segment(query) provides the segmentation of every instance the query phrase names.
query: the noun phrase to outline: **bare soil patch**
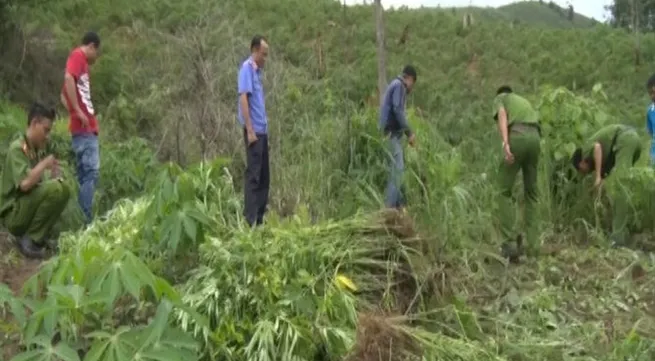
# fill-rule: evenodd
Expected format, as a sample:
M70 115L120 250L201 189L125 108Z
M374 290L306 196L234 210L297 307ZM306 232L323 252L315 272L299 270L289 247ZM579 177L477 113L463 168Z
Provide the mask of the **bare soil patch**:
M24 284L30 277L36 273L41 262L38 260L32 260L24 258L19 252L17 248L14 244L14 239L6 232L0 230L0 282L9 286L16 295L19 294ZM2 350L0 360L9 360L19 352L18 335L5 333L5 327L0 327L0 349ZM10 318L0 317L0 326L9 324L13 321Z

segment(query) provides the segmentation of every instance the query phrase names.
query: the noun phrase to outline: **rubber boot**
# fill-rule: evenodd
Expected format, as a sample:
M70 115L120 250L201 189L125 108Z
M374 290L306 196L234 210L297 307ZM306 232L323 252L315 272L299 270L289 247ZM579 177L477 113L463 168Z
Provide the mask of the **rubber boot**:
M29 237L25 236L20 238L18 242L18 249L25 257L33 259L45 258L45 253L44 249L40 248L36 245L34 243Z

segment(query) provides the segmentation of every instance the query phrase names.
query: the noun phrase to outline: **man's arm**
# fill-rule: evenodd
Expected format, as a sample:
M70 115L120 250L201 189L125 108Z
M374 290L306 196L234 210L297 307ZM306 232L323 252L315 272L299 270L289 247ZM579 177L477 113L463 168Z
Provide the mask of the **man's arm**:
M63 91L60 94L60 101L66 110L70 112L70 110L68 108L68 103L67 105L66 97Z
M64 88L65 94L67 98L70 102L71 108L67 110L71 113L80 113L81 109L76 95L76 89L75 78L70 73L66 72L64 83L65 81Z
M248 95L250 94L245 93L241 93L239 99L240 99L239 103L241 108L242 114L247 132L253 132L253 129L251 120L249 112L249 106Z
M41 180L43 173L49 166L52 162L52 156L49 156L40 162L34 167L30 169L29 165L29 161L23 152L21 148L12 148L7 154L7 161L3 172L11 174L12 181L17 190L21 192L29 192Z
M84 55L74 51L68 58L66 66L64 82L64 88L63 90L64 94L70 103L71 109L65 104L70 113L81 113L81 109L77 98L76 89L76 81L82 74L84 63L84 59L80 58Z
M394 114L398 122L400 129L405 131L406 134L409 138L413 133L409 124L406 118L405 112L405 108L403 103L404 93L403 85L399 83L392 89L392 106Z
M27 175L19 184L19 189L23 192L27 192L32 189L35 185L39 183L45 170L49 167L51 160L49 159L53 156L49 156L49 157L45 159L40 162L33 168L29 171Z
M595 169L596 179L598 180L602 178L601 172L602 170L602 164L603 152L601 144L597 141L594 145L593 154L594 152L594 159Z
M508 124L507 113L504 107L504 106L501 105L498 110L498 117L497 126L502 139L503 145L508 144L509 140L508 139Z
M241 68L239 72L238 79L239 107L240 106L246 129L247 133L252 133L253 131L252 123L249 110L249 101L248 97L252 94L253 90L253 71L251 65L246 62Z

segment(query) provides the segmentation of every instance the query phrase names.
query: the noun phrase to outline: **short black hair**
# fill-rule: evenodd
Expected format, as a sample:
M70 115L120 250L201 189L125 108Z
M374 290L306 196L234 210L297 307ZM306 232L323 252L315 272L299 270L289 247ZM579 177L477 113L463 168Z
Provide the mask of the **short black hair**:
M97 49L100 45L100 38L99 36L96 32L90 31L86 33L85 33L82 39L82 45L94 45Z
M27 126L29 127L31 125L32 121L38 118L45 118L51 121L54 121L56 117L56 113L54 108L49 107L35 101L30 107L28 113Z
M581 160L582 161L586 159L584 159L583 158L583 153L581 148L577 148L574 152L571 158L571 160L572 164L576 170L579 170ZM585 160L590 162L593 163L593 159L587 159ZM593 164L590 164L591 167L593 167Z
M655 74L651 75L646 84L646 87L648 91L652 90L655 86Z
M407 76L412 77L415 82L417 79L417 73L415 67L411 65L405 65L405 66L402 71L403 76Z
M512 93L513 91L511 87L507 85L502 85L504 86L499 87L497 91L496 90L496 95L507 93Z
M251 51L259 48L262 44L262 42L267 42L266 38L264 36L260 35L256 35L252 38L250 46Z

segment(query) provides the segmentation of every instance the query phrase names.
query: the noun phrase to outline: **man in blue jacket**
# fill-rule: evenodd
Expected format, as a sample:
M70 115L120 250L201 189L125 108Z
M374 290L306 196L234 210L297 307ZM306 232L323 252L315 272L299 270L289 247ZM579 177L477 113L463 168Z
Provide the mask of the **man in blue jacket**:
M412 88L416 81L417 77L416 69L410 65L406 65L403 70L401 75L392 80L387 87L384 96L380 112L380 120L379 125L385 136L388 138L390 150L390 173L385 198L385 206L389 208L403 209L404 205L404 200L401 191L402 180L404 169L404 161L403 150L401 140L403 135L407 135L409 144L412 148L415 144L415 136L408 123L405 112L405 103L407 94L411 92Z

